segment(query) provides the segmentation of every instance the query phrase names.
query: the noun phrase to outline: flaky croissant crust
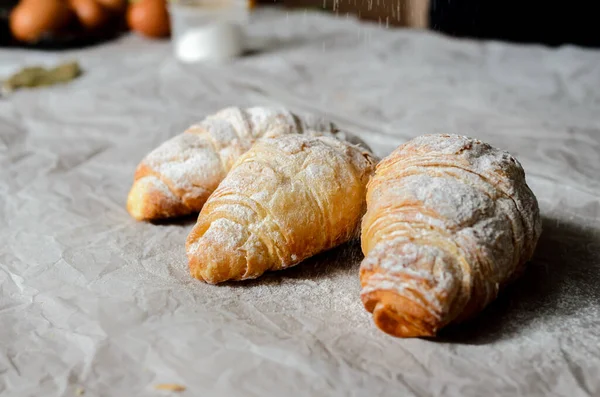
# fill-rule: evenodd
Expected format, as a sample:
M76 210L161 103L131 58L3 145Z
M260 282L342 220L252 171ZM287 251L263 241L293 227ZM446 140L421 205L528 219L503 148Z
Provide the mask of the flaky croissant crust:
M290 135L258 141L252 149L240 158L231 171L208 200L187 240L187 249L191 273L195 277L210 283L255 278L267 271L290 267L311 256L340 244L355 236L365 209L365 197L367 180L374 170L375 160L368 151L331 137L308 137L300 135Z
M136 169L133 185L128 196L127 207L130 214L138 220L152 220L185 215L200 211L207 198L223 179L235 161L252 146L257 139L295 133L330 135L344 137L333 124L320 117L308 115L300 116L280 107L253 107L245 109L230 106L192 126L183 133L165 142L146 156Z
M477 313L497 296L498 291L520 273L532 255L541 231L541 223L536 199L526 183L522 167L514 157L476 139L452 135L427 135L414 139L399 147L379 164L367 192L367 212L363 220L361 241L365 258L361 265L360 276L362 288L361 297L366 309L373 314L376 325L386 332L396 336L430 336L449 323L461 321Z

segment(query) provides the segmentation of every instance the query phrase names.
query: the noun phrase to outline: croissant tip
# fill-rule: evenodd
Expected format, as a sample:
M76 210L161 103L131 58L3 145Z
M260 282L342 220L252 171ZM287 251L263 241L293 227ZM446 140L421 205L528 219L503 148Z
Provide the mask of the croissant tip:
M127 202L127 209L130 215L135 219L139 221L150 221L186 215L190 213L189 209L183 205L180 201L168 188L161 180L153 176L146 176L135 181L128 195Z
M201 267L199 263L198 259L195 253L190 252L192 244L188 236L188 240L186 244L186 248L188 259L188 263L190 275L197 280L205 282L211 284L215 284L210 282L210 280L206 280L202 275Z
M403 338L424 337L429 337L436 336L439 325L439 320L423 307L408 299L392 291L384 290L379 290L368 293L362 295L362 299L365 309L372 313L374 322L377 327L384 332L390 335Z
M384 332L390 335L403 338L424 337L431 337L436 335L436 329L426 322L426 321L402 314L397 312L392 308L380 302L376 304L375 308L373 311L373 318L376 325Z
M126 209L127 208L128 213L136 220L139 221L144 221L150 219L146 216L142 205L140 205L140 201L136 199L137 195L133 188L132 188L128 196Z
M192 277L198 280L207 284L214 285L218 284L218 282L214 280L207 278L203 277L200 271L199 272L197 268L191 268L190 266L190 273Z
M215 285L221 282L211 277L206 277L203 275L202 268L194 257L190 256L189 261L189 267L190 275L194 278L198 280L207 284Z
M207 284L215 285L231 280L226 274L214 270L213 266L208 266L207 263L210 263L210 258L207 258L206 252L198 252L203 249L200 244L192 238L192 233L189 237L186 246L190 275L194 278Z
M212 277L206 277L206 276L202 274L201 267L193 264L194 263L190 262L190 273L192 277L207 284L214 285L215 285L228 281L228 279L224 279Z

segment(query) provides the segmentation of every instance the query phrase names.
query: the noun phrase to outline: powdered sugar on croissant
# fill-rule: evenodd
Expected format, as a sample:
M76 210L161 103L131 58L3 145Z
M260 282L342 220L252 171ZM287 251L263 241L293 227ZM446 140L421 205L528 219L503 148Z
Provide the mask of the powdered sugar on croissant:
M277 270L292 266L311 256L340 244L355 236L365 208L366 183L374 170L375 160L369 152L351 144L329 137L309 137L302 135L288 135L259 140L253 148L241 157L204 206L187 241L187 250L192 276L210 283L254 278L270 270Z
M368 210L363 220L362 247L366 256L361 266L362 299L367 310L373 313L376 324L386 332L398 336L430 336L447 324L460 321L477 313L497 296L499 290L522 271L526 262L531 258L541 231L541 223L536 199L527 185L522 167L514 157L478 140L454 135L429 135L417 138L401 146L381 162L368 188L367 199Z
M131 215L138 220L148 220L180 216L199 211L208 197L227 173L239 156L247 151L258 138L298 133L339 135L335 126L322 118L314 116L298 116L281 107L253 107L246 109L231 107L222 110L199 123L190 127L187 131L165 142L145 157L136 170L134 182L128 198L127 208Z

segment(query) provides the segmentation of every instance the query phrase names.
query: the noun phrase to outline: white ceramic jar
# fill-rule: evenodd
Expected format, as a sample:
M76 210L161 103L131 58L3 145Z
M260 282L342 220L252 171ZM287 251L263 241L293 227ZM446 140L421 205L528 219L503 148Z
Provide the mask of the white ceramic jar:
M180 0L170 2L169 10L171 16L172 38L175 57L182 62L191 63L205 61L225 61L241 55L245 48L245 41L244 28L248 21L249 15L249 5L248 0Z

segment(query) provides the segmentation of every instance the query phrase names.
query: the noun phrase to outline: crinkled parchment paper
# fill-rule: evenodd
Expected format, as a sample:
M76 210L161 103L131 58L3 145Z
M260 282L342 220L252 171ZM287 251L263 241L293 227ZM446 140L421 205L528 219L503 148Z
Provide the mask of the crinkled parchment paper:
M68 85L15 93L0 102L0 396L150 396L170 394L154 388L162 383L186 386L181 396L571 396L600 396L600 52L570 47L556 49L451 39L430 33L385 29L347 19L318 14L271 12L257 15L250 29L255 38L272 38L269 48L226 65L181 66L172 58L170 44L128 36L103 46L64 53L49 53L0 50L0 73L4 75L24 66L77 59L86 73ZM376 330L360 304L357 271L362 256L356 243L320 255L296 267L249 282L218 286L205 285L189 278L183 244L194 218L155 225L133 221L124 206L136 164L144 154L191 123L225 106L280 103L294 110L326 114L347 130L360 135L382 156L417 134L442 132L472 135L513 152L521 161L541 205L545 227L535 259L524 276L472 323L446 331L438 340L394 339Z

